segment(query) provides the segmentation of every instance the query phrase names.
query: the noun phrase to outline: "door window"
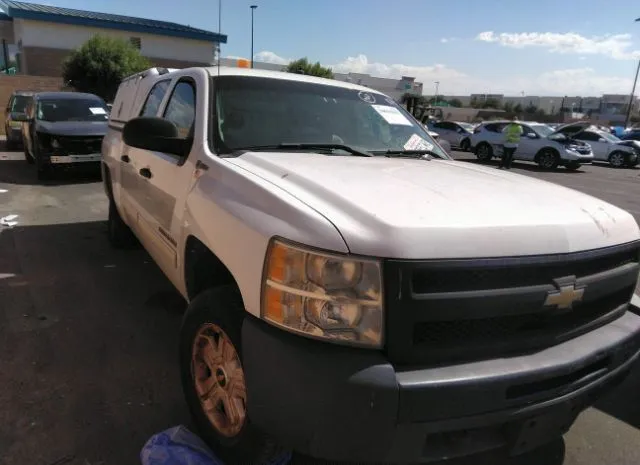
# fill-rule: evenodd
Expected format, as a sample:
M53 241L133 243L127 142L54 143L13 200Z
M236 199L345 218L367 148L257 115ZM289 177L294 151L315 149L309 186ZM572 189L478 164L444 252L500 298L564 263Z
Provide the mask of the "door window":
M140 116L155 116L157 113L160 105L166 93L170 83L170 80L165 80L157 83L153 86L143 106Z
M163 117L176 125L178 130L179 137L184 138L193 137L193 130L195 118L195 104L196 94L194 84L189 81L179 81L176 85L166 107Z

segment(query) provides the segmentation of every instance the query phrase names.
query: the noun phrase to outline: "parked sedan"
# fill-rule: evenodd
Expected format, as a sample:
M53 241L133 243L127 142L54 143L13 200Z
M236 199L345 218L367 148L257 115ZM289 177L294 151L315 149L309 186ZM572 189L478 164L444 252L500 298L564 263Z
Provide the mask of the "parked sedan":
M105 102L99 97L92 94L69 92L46 92L35 94L33 100L28 107L23 128L23 141L27 162L36 164L38 179L46 179L58 168L82 164L93 163L98 167L101 160L101 145L107 130L109 112Z
M429 130L437 133L453 147L455 147L463 151L468 151L470 148L470 138L475 127L469 123L449 121L440 121L438 122L430 122L428 125Z
M640 142L633 140L622 140L615 135L587 123L571 123L558 128L557 132L567 135L576 140L582 141L589 144L593 152L594 161L608 162L612 167L632 167L637 165L640 160Z

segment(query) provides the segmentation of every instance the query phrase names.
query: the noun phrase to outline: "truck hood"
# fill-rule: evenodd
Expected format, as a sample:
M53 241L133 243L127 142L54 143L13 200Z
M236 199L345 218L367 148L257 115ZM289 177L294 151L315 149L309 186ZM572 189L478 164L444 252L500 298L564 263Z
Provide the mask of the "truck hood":
M286 153L248 152L239 157L226 160L243 168L282 188L326 217L338 229L351 253L379 257L412 259L494 257L563 253L600 248L640 239L638 226L631 214L600 200L564 187L525 176L458 161L405 159L378 157L367 158L306 153Z
M64 136L105 136L108 129L108 121L62 121L58 122L38 121L37 124L37 131L53 135Z

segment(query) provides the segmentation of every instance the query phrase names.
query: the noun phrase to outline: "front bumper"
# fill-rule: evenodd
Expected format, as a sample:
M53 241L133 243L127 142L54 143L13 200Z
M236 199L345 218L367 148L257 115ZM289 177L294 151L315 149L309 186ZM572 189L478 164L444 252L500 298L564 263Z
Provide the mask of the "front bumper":
M561 158L563 162L577 162L581 164L589 164L593 162L594 158L593 154L581 154L577 152L573 151L565 150Z
M403 368L392 366L381 352L349 348L311 340L286 333L252 317L246 319L242 329L243 361L247 384L248 407L253 423L271 434L284 445L312 456L333 460L400 463L419 463L472 454L491 449L508 447L513 454L522 453L557 437L567 431L580 411L592 404L604 392L622 381L640 355L640 316L629 311L608 325L553 347L527 355L450 366Z

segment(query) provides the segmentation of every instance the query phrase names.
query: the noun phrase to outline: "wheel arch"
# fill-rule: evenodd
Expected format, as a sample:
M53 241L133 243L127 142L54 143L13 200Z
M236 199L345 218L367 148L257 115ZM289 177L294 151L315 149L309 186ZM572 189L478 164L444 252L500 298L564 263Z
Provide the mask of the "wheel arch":
M224 285L232 285L239 289L238 283L229 269L216 254L209 249L200 239L193 235L189 235L185 243L184 254L184 278L186 294L189 300L194 299L198 294L207 289Z
M555 153L559 160L561 159L559 150L555 147L551 146L544 146L537 151L534 157L534 162L538 163L540 154L541 154L546 151L551 151Z

